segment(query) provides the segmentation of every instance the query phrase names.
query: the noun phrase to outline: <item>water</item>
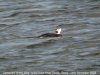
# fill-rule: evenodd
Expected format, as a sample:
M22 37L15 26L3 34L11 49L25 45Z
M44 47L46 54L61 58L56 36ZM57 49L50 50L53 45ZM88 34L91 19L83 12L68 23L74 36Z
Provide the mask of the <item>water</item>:
M0 72L11 71L62 71L97 71L97 73L100 69L100 1L98 0L0 0ZM52 32L58 26L60 26L63 30L63 37L59 38L46 38L42 39L36 38L24 38L27 36L36 36L46 32Z

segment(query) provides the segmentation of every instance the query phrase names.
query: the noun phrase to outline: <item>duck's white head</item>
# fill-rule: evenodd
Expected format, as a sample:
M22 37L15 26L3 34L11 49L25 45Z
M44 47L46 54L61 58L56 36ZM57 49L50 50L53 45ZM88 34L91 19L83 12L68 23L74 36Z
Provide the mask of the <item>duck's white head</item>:
M57 28L55 32L57 33L55 34L61 34L62 30L61 28Z

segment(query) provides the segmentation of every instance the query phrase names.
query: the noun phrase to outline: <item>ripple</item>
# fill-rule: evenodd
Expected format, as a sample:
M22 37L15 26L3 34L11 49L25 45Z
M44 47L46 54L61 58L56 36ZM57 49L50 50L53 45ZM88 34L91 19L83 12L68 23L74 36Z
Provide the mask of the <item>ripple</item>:
M51 45L55 43L56 40L48 40L48 41L36 44L33 44L26 47L28 48L35 48L46 47Z
M100 47L100 37L99 39L100 33L100 5L99 1L95 0L96 1L90 0L86 0L82 1L76 0L44 0L46 1L40 0L8 0L1 0L0 3L0 67L0 71L4 72L5 71L44 71L42 72L49 71L61 71L76 71L74 70L83 71L89 71L93 70L98 71L100 70L100 63L99 65L100 59L99 61L100 53L99 49ZM35 35L37 35L48 32L52 32L58 26L60 26L63 30L62 35L63 33L63 38L42 38L44 39L36 38L26 38L23 36L27 36L29 37Z
M9 60L5 57L1 57L0 55L0 61L6 61Z

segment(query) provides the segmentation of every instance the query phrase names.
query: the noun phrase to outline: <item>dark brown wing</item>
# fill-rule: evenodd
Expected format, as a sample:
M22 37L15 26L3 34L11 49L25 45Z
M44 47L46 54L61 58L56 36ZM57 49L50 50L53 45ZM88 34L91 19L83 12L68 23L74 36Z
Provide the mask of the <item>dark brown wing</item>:
M38 37L57 37L61 36L61 34L49 33L45 33L47 34L43 34Z

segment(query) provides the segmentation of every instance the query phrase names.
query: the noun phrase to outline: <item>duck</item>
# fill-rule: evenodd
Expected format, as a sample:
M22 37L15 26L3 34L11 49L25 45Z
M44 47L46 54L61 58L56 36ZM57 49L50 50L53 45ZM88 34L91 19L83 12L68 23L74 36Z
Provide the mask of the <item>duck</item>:
M62 33L62 28L58 28L54 31L56 32L50 33L45 33L38 36L36 37L40 38L53 37L61 37L62 36L61 31Z

